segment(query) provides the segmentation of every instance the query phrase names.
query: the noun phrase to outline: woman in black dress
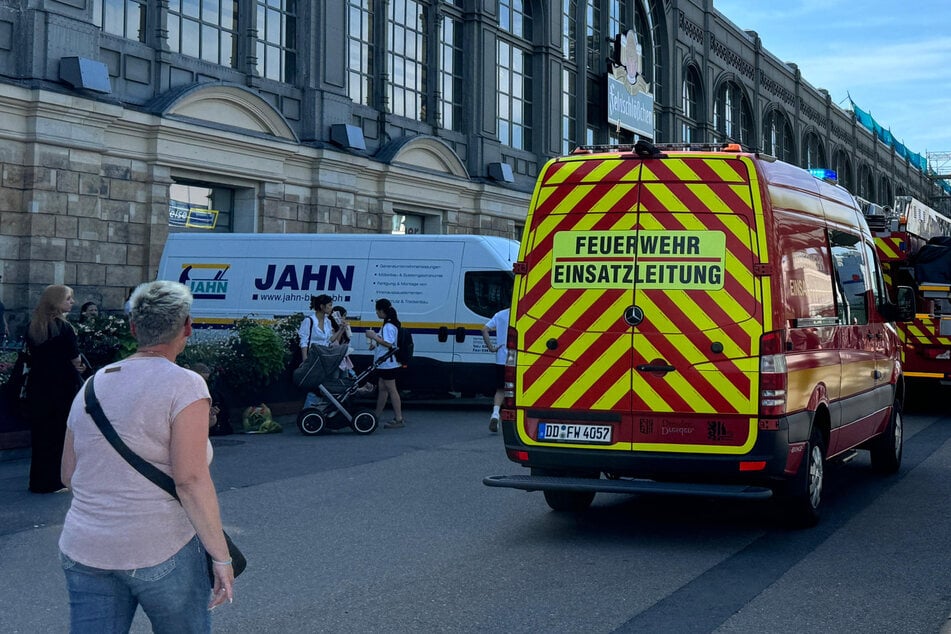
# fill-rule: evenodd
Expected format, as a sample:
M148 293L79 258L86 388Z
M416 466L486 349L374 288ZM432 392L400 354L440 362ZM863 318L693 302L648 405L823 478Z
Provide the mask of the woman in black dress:
M45 288L28 326L26 340L31 361L26 390L27 405L30 421L32 454L28 489L35 493L56 492L63 489L60 470L67 420L72 401L81 384L81 372L85 369L81 361L75 330L64 318L74 304L73 289L63 285L52 285Z

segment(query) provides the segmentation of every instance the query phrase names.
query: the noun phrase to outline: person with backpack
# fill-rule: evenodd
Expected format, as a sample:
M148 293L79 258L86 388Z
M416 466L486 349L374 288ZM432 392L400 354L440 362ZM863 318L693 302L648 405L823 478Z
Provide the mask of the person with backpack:
M391 402L394 413L394 419L382 426L387 429L401 428L405 426L402 412L400 396L396 384L396 379L401 366L393 354L380 363L377 369L378 385L376 412L377 419L381 419L388 397ZM369 329L365 332L370 347L374 354L374 364L378 361L392 349L396 347L401 326L396 310L388 299L378 299L375 303L376 315L384 321L379 333Z

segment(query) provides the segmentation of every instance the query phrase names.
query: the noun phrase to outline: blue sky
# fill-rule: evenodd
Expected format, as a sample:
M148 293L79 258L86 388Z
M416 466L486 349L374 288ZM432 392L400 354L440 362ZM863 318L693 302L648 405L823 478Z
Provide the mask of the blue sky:
M814 87L827 89L834 103L849 110L848 94L858 107L868 112L911 151L924 155L928 152L951 152L951 0L915 0L909 3L898 0L783 0L714 0L714 7L741 29L756 31L768 51L780 60L797 63L805 80Z

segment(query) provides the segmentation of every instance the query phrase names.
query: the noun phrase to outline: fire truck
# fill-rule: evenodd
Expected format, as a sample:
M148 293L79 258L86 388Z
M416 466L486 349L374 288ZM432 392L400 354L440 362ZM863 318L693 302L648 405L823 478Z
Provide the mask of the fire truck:
M881 262L886 285L894 300L894 288L899 285L915 288L916 312L914 320L896 323L902 344L902 360L905 376L910 385L916 383L920 386L930 383L951 384L951 219L910 196L897 196L893 209L861 201L866 218L875 240L875 245Z

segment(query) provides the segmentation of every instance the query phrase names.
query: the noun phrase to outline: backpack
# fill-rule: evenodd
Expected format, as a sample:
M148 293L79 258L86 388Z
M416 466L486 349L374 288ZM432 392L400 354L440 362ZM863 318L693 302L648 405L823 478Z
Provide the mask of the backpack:
M397 348L395 355L396 360L401 366L406 367L410 365L414 351L414 344L412 334L408 329L401 326L398 328L396 344Z

